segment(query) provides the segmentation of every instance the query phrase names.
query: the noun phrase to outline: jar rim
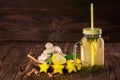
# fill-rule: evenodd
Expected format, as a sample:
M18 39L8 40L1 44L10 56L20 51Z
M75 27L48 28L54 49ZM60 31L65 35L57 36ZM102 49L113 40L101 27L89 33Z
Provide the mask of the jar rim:
M83 28L83 34L90 35L102 34L102 29L100 28L93 28L95 29L87 28Z

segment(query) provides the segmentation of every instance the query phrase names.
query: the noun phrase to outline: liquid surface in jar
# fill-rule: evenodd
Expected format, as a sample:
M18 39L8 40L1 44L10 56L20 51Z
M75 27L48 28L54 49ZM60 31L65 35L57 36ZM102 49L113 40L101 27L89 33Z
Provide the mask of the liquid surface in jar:
M90 41L89 42L87 38L83 37L82 39L81 52L81 57L82 65L86 66L97 65L103 65L104 63L104 42L102 38L98 38L97 40Z

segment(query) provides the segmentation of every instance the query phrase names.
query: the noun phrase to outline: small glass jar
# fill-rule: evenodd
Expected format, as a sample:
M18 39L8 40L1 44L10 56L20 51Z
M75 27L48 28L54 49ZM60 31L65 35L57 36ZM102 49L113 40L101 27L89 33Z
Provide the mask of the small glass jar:
M98 28L90 29L92 28L84 28L83 31L84 36L82 37L81 41L78 42L74 44L73 52L75 57L76 55L76 50L78 45L76 44L80 43L81 44L80 47L81 57L82 65L85 66L101 65L104 65L104 41L101 36L102 32L102 29Z

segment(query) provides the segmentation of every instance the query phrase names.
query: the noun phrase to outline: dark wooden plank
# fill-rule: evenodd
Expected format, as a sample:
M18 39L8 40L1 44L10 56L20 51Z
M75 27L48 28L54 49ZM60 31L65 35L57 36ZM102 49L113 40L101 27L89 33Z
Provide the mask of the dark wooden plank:
M34 41L43 41L47 40L54 41L78 41L79 39L82 35L82 29L86 27L90 27L90 4L91 0L87 1L81 0L76 0L72 1L66 0L51 0L53 1L45 0L39 0L35 1L31 0L17 0L19 1L13 0L0 0L0 39L3 40L18 40L25 41L23 40ZM104 41L109 42L119 42L120 40L120 38L118 38L120 33L120 26L119 28L120 22L120 11L119 2L118 0L114 1L113 0L111 1L101 1L94 1L95 9L94 7L95 15L95 27L99 27L103 29L104 33L103 33L106 40ZM112 32L112 35L109 35L109 32ZM74 36L75 37L74 39L70 36ZM68 37L64 38L64 35ZM113 40L110 39L113 38ZM4 37L3 35L4 33Z
M50 78L45 74L44 73L38 78L35 76L27 77L25 73L23 76L19 75L21 71L21 70L18 69L20 68L24 70L25 65L29 62L26 56L27 55L29 51L34 52L36 55L33 56L37 56L41 54L44 49L44 46L46 42L22 42L16 41L18 42L14 42L10 41L12 42L0 42L0 59L1 63L0 68L0 79L3 80L17 80L18 77L20 80L31 80L35 79L44 80L77 80L87 80L85 79L92 80L119 80L120 76L120 58L120 51L119 46L120 48L120 43L106 43L105 46L105 65L104 69L100 72L95 74L90 74L79 71L80 72L69 74L65 73L64 75L60 75L58 74L53 76L55 77ZM51 42L55 45L59 45L58 46L62 47L63 51L63 52L68 53L72 52L72 48L74 43L72 42Z
M7 73L8 73L12 68L12 70L13 74L15 72L13 71L14 69L13 67L13 70L12 67L14 63L14 60L11 60L12 56L16 54L14 53L13 52L15 48L12 48L17 44L13 42L14 43L8 44L10 45L3 48L6 48L2 50L5 50L1 52L3 52L1 55L1 72L0 73L1 79L5 79L5 75L6 77L10 77L9 73L8 75ZM12 79L12 74L11 77ZM5 52L5 53L4 54L4 52Z
M8 31L2 32L1 30L0 35L1 33L0 37L0 41L13 41L11 40L18 41L71 41L75 42L81 40L82 36L83 36L82 31L81 29L81 32L72 32L74 33L70 32L63 32L59 31L53 32L44 32L46 33L42 32L44 33L38 32L12 32ZM103 37L105 42L118 42L120 41L119 34L120 31L118 30L113 31L113 29L110 31L104 31L102 37Z
M7 52L7 56L6 54L3 61L3 59L1 59L2 65L1 63L2 66L1 67L0 76L1 80L8 80L9 79L14 80L16 75L17 75L17 70L18 72L19 67L26 64L28 60L26 58L27 53L31 50L29 49L30 47L31 42L30 44L26 43L20 43L19 45L19 42L15 42L14 45L10 45L10 49L11 47L10 51L8 47L8 50L6 47L6 50L3 50ZM13 49L12 51L12 46L13 47L16 47L14 48ZM6 53L1 53L4 54ZM2 56L1 54L0 56Z
M120 64L119 63L120 63L120 59L119 58L120 58L120 50L116 48L120 47L119 43L117 43L112 45L112 51L110 55L111 56L111 62L112 64L111 64L114 71L115 76L114 76L115 78L114 79L119 79L120 78L120 74L119 73L120 73L120 69L119 68L120 68ZM117 46L114 46L117 45ZM115 64L114 64L115 61ZM113 64L114 64L114 65Z

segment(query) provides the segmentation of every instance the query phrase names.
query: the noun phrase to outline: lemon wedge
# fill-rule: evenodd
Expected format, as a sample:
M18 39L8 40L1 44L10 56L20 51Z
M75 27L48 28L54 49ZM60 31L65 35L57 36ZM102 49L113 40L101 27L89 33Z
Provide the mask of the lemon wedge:
M61 64L65 64L66 62L66 61L65 57L59 54L53 54L52 59L53 64L55 64L59 62Z

